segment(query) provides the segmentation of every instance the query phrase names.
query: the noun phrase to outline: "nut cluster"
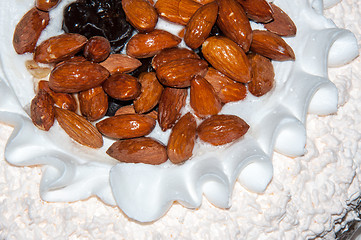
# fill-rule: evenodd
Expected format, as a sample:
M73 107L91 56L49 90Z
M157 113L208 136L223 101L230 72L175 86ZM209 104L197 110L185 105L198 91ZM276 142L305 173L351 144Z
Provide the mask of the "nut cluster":
M169 160L176 164L182 163L190 158L197 139L216 146L227 144L241 138L249 130L249 125L238 116L219 114L224 104L244 99L248 92L260 98L274 87L274 72L271 60L283 61L296 59L293 50L280 36L295 36L296 27L290 18L281 9L265 0L158 0L155 4L147 0L122 0L122 6L128 21L138 32L128 41L125 54L111 53L111 47L107 38L95 36L88 39L82 35L74 33L67 33L52 37L38 44L38 38L49 21L49 10L57 5L58 1L37 0L34 8L27 12L17 25L14 33L13 44L17 54L33 53L33 61L27 62L28 70L37 78L45 78L49 74L48 80L39 81L36 89L37 93L31 103L31 119L36 127L48 131L56 120L68 135L80 144L94 148L103 146L103 136L116 140L106 153L120 161L136 163L159 164ZM184 31L176 36L164 30L154 29L159 17L184 26ZM163 131L171 130L167 146L152 138L146 136L152 132L157 122ZM104 117L108 109L110 98L132 104L118 109L114 116ZM141 67L143 58L152 58L151 65L153 71L142 72L137 78L129 73ZM250 21L262 23L267 30L251 30ZM181 115L189 93L191 112ZM218 26L222 34L211 36L213 26ZM188 48L177 47L183 39ZM40 67L37 63L48 64L49 68ZM201 48L201 55L195 52Z

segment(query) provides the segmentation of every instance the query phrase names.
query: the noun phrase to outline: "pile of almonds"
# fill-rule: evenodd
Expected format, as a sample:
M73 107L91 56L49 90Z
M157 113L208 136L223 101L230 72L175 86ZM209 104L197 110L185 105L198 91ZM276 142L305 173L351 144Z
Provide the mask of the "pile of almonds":
M265 0L158 0L155 4L150 0L122 0L122 5L128 21L139 31L129 41L126 47L126 54L111 54L109 41L105 37L96 36L89 39L79 34L68 33L52 37L37 45L38 38L49 22L49 11L58 4L59 0L36 0L35 7L26 13L17 25L14 33L13 44L17 54L33 53L33 61L29 63L28 70L42 77L50 72L49 79L39 81L36 95L31 103L31 119L38 128L46 131L50 129L56 119L68 135L80 144L94 148L100 148L103 144L103 136L116 140L106 153L122 162L160 164L168 160L176 164L182 163L191 157L196 138L216 146L232 142L242 137L249 129L248 124L238 116L218 114L224 104L244 99L248 92L259 97L270 91L274 84L274 73L271 60L283 61L296 59L293 51L280 36L295 36L296 27L290 18L281 9ZM184 30L176 36L164 30L154 29L159 17L184 26ZM155 128L156 120L163 131L172 130L166 147L154 138L146 137ZM108 107L108 97L123 101L132 101L133 104L118 109L115 116L105 117ZM138 78L128 74L142 65L139 59L153 57L151 65L154 71L141 73ZM268 30L251 30L250 21L261 23ZM191 112L181 115L189 91ZM223 34L218 36L210 36L212 29L216 24ZM44 72L47 68L40 68L38 64L48 64L51 70ZM189 48L177 47L183 39ZM202 58L194 50L201 48Z

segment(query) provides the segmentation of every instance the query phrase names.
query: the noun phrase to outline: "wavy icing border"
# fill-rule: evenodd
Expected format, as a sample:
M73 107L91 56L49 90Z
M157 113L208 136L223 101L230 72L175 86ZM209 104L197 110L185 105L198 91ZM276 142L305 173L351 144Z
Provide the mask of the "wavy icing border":
M322 17L323 8L337 1L307 0L275 0L274 3L286 11L298 26L298 32L295 38L285 39L295 50L297 62L274 62L277 84L272 93L259 99L249 96L246 101L238 104L228 104L222 109L222 113L235 113L251 124L251 130L243 139L226 147L216 149L203 145L193 159L180 166L174 166L168 163L159 166L118 163L107 156L99 151L73 144L56 124L49 132L43 132L34 127L27 113L28 105L32 96L32 80L23 67L14 65L28 56L17 56L13 50L6 49L11 46L11 37L4 34L12 31L18 19L14 18L14 23L1 27L1 45L0 98L0 120L15 126L5 150L5 157L8 162L17 166L43 165L44 169L40 187L40 197L46 201L75 201L88 198L95 195L107 204L116 205L129 217L141 222L151 222L163 216L175 200L189 208L198 208L202 201L202 193L214 205L221 208L229 208L234 184L237 180L250 191L263 192L272 178L273 171L271 161L274 150L289 156L303 156L306 136L305 120L307 113L325 115L337 112L337 88L328 80L327 66L338 66L346 64L358 55L357 41L353 34L346 30L336 28L332 21ZM22 0L10 3L0 2L0 17L3 23L8 8L21 6L21 12L29 9L29 4ZM63 6L71 0L63 1ZM8 59L16 59L9 63Z

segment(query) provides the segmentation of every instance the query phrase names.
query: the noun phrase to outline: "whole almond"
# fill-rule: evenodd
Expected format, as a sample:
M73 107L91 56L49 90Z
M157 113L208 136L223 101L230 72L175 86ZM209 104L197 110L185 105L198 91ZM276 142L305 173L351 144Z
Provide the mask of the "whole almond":
M148 32L153 31L155 27L158 20L158 15L155 9L148 1L144 0L122 0L122 6L127 18L131 25L141 32Z
M187 24L190 19L194 14L202 5L192 0L180 0L179 5L179 13L180 17L185 24L183 25Z
M135 114L136 112L134 108L134 105L128 105L121 107L115 112L114 116L116 116L126 114ZM158 115L157 111L154 110L152 111L145 114L143 114L154 119L155 120L157 120L158 116Z
M141 85L141 92L139 96L134 100L133 104L136 112L139 113L145 113L151 111L158 103L162 93L163 89L163 87L159 82L154 72L147 72L149 73L143 72L139 77L139 81Z
M235 82L222 87L218 94L218 96L223 104L225 104L231 102L239 101L245 99L247 95L247 89L245 85L245 84Z
M214 115L205 120L198 126L197 131L199 138L205 142L209 143L216 146L225 144L230 143L240 138L245 135L249 128L249 125L242 119L237 116L233 115Z
M208 3L216 1L217 0L194 0L194 1L203 5L207 4Z
M206 59L213 67L233 80L243 83L248 83L251 79L251 69L246 55L244 51L238 45L228 38L219 36L214 36L209 38L203 43L202 47L202 51L203 55Z
M193 51L186 48L182 48L174 47L176 48L171 48L162 50L159 54L155 55L152 60L152 67L156 70L159 66L171 61L179 59L200 59L200 57Z
M49 13L41 11L35 8L32 8L25 14L16 26L13 37L13 44L15 51L19 54L23 54L27 52L33 52L36 46L38 39L45 28L48 24L50 19Z
M101 86L99 86L80 92L78 96L80 107L81 113L84 117L90 121L93 121L98 120L103 117L104 117L107 111L108 107L108 97Z
M274 79L275 75L272 62L269 59L262 56L258 54L251 54L248 56L252 69L252 79L250 83L248 83L248 89L252 94L253 95L258 97L262 96L268 92L273 88L275 80Z
M101 133L106 136L111 138L120 139L126 139L140 137L144 136L150 133L154 128L156 123L154 119L145 115L139 114L123 114L107 118L97 123L96 126Z
M155 7L160 17L169 21L183 25L186 25L189 20L191 17L202 5L192 0L158 0L155 5Z
M74 55L83 49L83 48L87 42L87 38L79 34L69 33L64 34L52 37L44 41L38 46L36 47L34 55L34 61L42 63L54 63L59 62Z
M217 24L224 34L229 38L239 45L246 52L248 51L251 44L252 38L252 30L250 25L249 20L244 11L241 5L235 0L217 0L219 7L219 12L217 20Z
M242 6L244 9L247 15L247 17L256 22L266 23L272 21L273 19L273 12L271 7L269 3L265 0L237 0Z
M94 36L89 39L84 48L83 54L85 58L89 60L89 61L100 62L104 61L109 55L111 50L111 46L109 41L105 38L101 36Z
M221 109L222 109L222 105L220 100L214 90L211 84L208 83L204 78L200 76L196 76L191 80L190 95L190 104L194 111L197 116L201 118L205 118L211 115L218 114Z
M209 64L205 61L200 59L178 59L166 63L158 67L156 71L157 76L159 81L164 85L172 87L176 87L181 88L190 86L190 81L193 77L198 75L205 76Z
M197 124L195 118L191 113L188 113L181 118L179 120L172 129L168 142L167 147L167 151L168 157L172 163L177 164L182 163L187 160L192 156L192 152L195 144Z
M35 6L40 10L45 11L49 11L55 7L59 2L61 0L36 0L35 2Z
M297 27L296 26L292 20L283 10L272 3L269 5L271 5L273 12L273 16L274 20L268 23L264 24L264 26L267 30L276 34L280 36L285 36L289 37L291 36L295 36L297 31Z
M53 125L55 118L55 113L53 105L53 101L50 96L46 91L42 90L40 90L31 102L30 110L31 114L31 118L34 125L40 129L43 130L48 131Z
M166 31L162 30L157 30L157 29L153 31L148 33L139 33L133 36L129 41L126 48L126 51L129 56L137 58L144 58L151 57L159 53L161 50L177 46L181 42L180 38Z
M33 60L28 60L24 62L27 69L33 77L39 79L47 77L50 74L51 70L49 67L41 67Z
M74 93L87 90L94 87L98 86L106 80L109 76L109 72L103 67L99 64L87 61L81 62L66 62L54 68L50 75L49 82L49 87L53 90L57 92Z
M117 99L123 101L127 101L132 100L139 96L139 95L141 91L141 86L137 79L137 78L134 77L128 74L121 73L117 73L112 75L111 75L102 85L105 92L110 96L115 99Z
M270 59L280 61L295 60L295 55L291 47L279 36L275 34L268 31L260 30L253 30L253 38L251 46L251 51L257 53Z
M110 74L119 73L128 73L133 71L142 65L142 63L137 59L124 54L111 54L106 60L100 63L100 65L101 65L107 69L110 73Z
M185 104L188 93L187 89L169 88L168 87L163 90L160 101L159 100L158 113L158 121L160 126L163 131L165 131L170 128L172 128L181 115L181 111Z
M205 40L209 35L212 29L212 28L216 21L218 14L218 5L216 1L204 5L197 10L190 19L186 26L186 32L185 30L184 40L187 45L188 46L193 49L200 47Z
M107 151L108 155L122 162L131 163L142 163L147 164L158 165L163 163L167 161L167 156L166 149L164 145L158 141L152 138L146 137L139 138L122 140L113 143Z
M220 90L225 86L234 83L235 81L229 78L228 77L212 67L209 67L207 73L204 78L211 84L217 94Z
M56 118L59 124L63 129L72 139L81 144L90 147L95 148L99 148L103 146L103 140L102 136L96 128L89 122L83 117L71 111L55 107L55 112Z

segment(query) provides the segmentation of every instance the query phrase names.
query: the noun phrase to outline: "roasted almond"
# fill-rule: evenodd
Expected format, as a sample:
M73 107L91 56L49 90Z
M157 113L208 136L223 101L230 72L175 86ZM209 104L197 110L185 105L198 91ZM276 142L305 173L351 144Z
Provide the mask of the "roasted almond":
M166 87L163 91L159 102L158 109L158 121L160 126L163 131L165 131L170 128L172 128L181 115L181 111L185 104L186 98L188 94L188 93L187 89L170 88Z
M163 87L159 82L154 72L149 72L147 73L145 72L139 75L139 81L141 85L141 92L139 96L134 100L133 104L136 112L139 113L145 113L151 111L158 103L162 93L163 89Z
M72 139L81 144L89 147L96 148L100 148L103 144L103 140L102 136L94 126L88 121L83 117L71 111L55 107L55 112L56 118L59 124L63 129Z
M163 163L167 161L167 156L166 149L164 145L158 141L152 138L146 137L139 138L122 140L113 143L107 151L108 155L122 162L131 163L142 163L147 164L158 165Z
M233 115L214 115L205 120L198 126L197 131L199 138L205 142L209 143L216 146L225 144L230 143L240 138L245 135L249 128L249 125L242 119L237 116Z
M179 5L179 13L180 17L185 24L183 25L187 24L190 19L194 14L202 5L192 0L180 0Z
M111 138L120 139L126 139L140 137L144 136L150 133L154 128L156 123L154 119L145 115L139 114L123 114L107 118L97 123L96 126L101 133L106 136Z
M251 80L250 67L247 57L244 51L234 42L228 38L219 36L214 36L209 38L203 43L202 47L202 51L203 55L210 64L216 69L227 76L234 80L242 83L246 83Z
M54 68L50 75L49 82L49 86L53 91L59 92L74 93L87 90L94 87L98 86L102 83L108 78L109 74L107 70L99 64L87 61L81 62L66 62Z
M79 34L69 33L64 34L52 37L44 41L38 46L36 47L34 55L34 61L42 63L54 63L59 62L74 55L78 52L83 49L83 48L87 42L87 38Z
M209 35L212 29L212 28L216 21L218 14L218 6L217 2L211 2L199 8L193 15L190 19L186 26L186 32L185 30L184 40L187 45L188 46L193 49L199 48Z
M201 118L205 118L211 115L218 114L222 107L221 102L213 88L212 85L207 82L204 78L200 76L196 76L191 80L190 95L190 104L194 111L197 116Z
M178 59L166 63L158 67L156 71L157 76L159 81L164 85L172 87L176 87L181 88L190 86L190 81L193 77L198 75L205 76L209 64L205 61L200 59Z
M101 65L107 69L110 73L110 74L119 73L128 73L133 71L142 65L142 63L137 59L124 54L111 54L106 60L100 63L100 65Z
M279 36L275 34L268 31L260 30L253 30L253 38L251 46L251 51L257 53L270 59L280 61L295 60L295 55L291 47Z
M297 27L296 26L292 20L283 10L272 3L271 2L271 6L273 11L274 20L268 23L264 24L264 26L267 30L276 34L280 36L285 36L289 37L291 36L295 36L297 31Z
M88 61L100 62L104 61L109 55L111 50L111 46L108 40L105 38L101 36L94 36L89 39L84 48L83 54Z
M153 31L148 33L139 33L133 36L129 41L126 48L126 51L129 56L137 58L144 58L151 57L159 53L161 50L177 46L181 42L180 38L166 31L162 30L157 30L157 29Z
M167 147L167 151L168 157L172 163L177 164L182 163L187 160L192 156L192 152L195 144L197 124L195 118L191 113L188 113L181 118L179 120L172 129L168 142Z
M171 61L179 59L189 59L193 58L196 59L200 59L200 57L193 51L186 48L182 48L174 47L176 48L171 48L162 50L159 54L155 55L152 60L152 67L156 70L159 66Z
M237 0L242 6L244 9L246 13L248 18L254 20L252 21L264 23L269 22L273 20L273 12L271 7L269 3L265 0Z
M134 77L128 74L121 73L117 73L112 75L102 84L104 90L107 94L113 98L123 101L127 101L132 100L139 96L139 95L141 91L141 86L137 79L137 78Z
M108 107L108 97L101 86L99 86L80 92L78 96L81 113L84 117L90 121L93 121L98 120L103 117L104 117L107 111Z
M55 113L53 105L54 104L52 99L49 94L45 91L44 90L40 90L36 95L31 102L30 110L31 114L31 118L34 125L40 129L46 131L48 131L53 125L55 118Z
M158 0L155 5L155 7L160 17L169 21L183 25L186 25L189 20L191 17L202 5L192 0Z
M235 82L230 84L229 84L222 87L218 94L217 94L223 104L225 104L231 102L239 101L245 99L247 95L247 89L245 85L246 84Z
M49 11L55 7L59 2L61 0L36 0L35 2L35 6L40 10L45 11Z
M158 20L158 15L155 9L148 1L144 0L122 0L122 6L127 18L131 25L135 27L138 31L143 32L148 32L153 31Z
M204 78L211 84L217 94L224 86L231 84L235 82L235 81L231 79L217 70L212 67L209 67L207 73Z
M216 1L217 0L194 0L194 1L203 5L207 4L208 3Z
M224 34L229 38L239 45L246 52L248 51L251 44L252 38L252 30L250 25L249 20L241 5L235 0L217 0L219 7L219 11L217 20L217 24Z
M15 51L19 54L23 54L27 52L33 52L36 46L38 39L45 28L48 24L50 19L49 17L49 13L41 11L35 8L30 9L22 18L16 26L13 37L13 44Z
M136 114L136 112L134 108L134 105L128 105L121 107L115 112L114 116L116 116L126 114ZM158 115L157 111L153 110L153 111L146 113L145 115L154 119L155 120L157 120L158 116Z

